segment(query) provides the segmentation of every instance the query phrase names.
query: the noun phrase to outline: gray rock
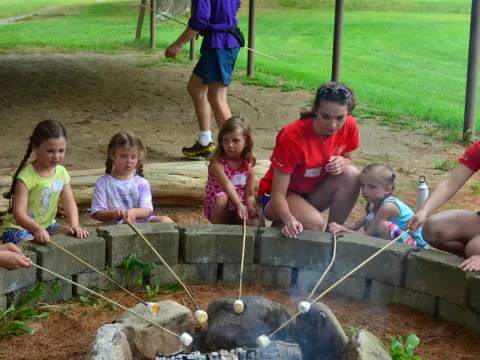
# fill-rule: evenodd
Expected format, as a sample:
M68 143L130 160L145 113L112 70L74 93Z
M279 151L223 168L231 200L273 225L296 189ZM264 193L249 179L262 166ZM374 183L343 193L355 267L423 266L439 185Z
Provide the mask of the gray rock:
M390 354L386 351L385 347L379 339L369 332L365 330L361 330L354 334L348 343L347 348L344 354L343 360L392 360Z
M256 338L261 335L268 335L290 318L289 314L280 304L272 302L264 297L256 296L241 297L244 304L244 313L238 314L233 311L234 298L217 298L209 306L207 312L209 316L209 324L208 329L205 335L205 346L207 350L226 349L233 349L238 347L247 348L256 347ZM292 336L293 325L289 325L275 336L275 340L279 339L282 340Z
M348 342L348 338L345 333L341 325L332 311L324 303L313 303L308 313L300 315L297 319L296 324L295 339L301 347L305 359L314 360L340 360Z
M124 330L124 326L120 324L106 324L99 328L88 356L89 360L132 360L132 354L128 340Z
M134 359L152 359L158 354L169 354L178 351L182 346L178 338L143 320L127 312L126 312L118 318L116 322L123 325L129 341ZM130 309L137 314L179 335L186 332L193 336L194 330L194 321L193 316L189 309L173 301L166 300L158 302L161 308L160 313L156 316L151 313L145 305L139 304Z

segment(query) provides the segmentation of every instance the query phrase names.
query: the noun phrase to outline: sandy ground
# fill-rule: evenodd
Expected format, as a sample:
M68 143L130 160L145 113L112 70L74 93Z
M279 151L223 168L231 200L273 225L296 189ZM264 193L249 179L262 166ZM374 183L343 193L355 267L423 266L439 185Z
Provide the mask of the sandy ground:
M116 131L131 130L138 134L149 149L147 162L189 161L181 156L181 146L191 145L196 137L197 127L191 103L185 88L192 66L171 64L159 65L156 55L142 55L131 53L117 55L79 54L58 54L36 52L25 55L0 55L0 148L0 174L6 174L16 167L24 155L28 137L37 122L48 118L62 120L69 134L68 151L64 165L69 169L99 168L104 165L107 142ZM461 146L442 142L428 135L429 131L427 127L413 131L403 131L379 125L380 119L357 117L361 129L362 146L355 154L355 162L360 166L373 162L386 162L393 166L399 178L397 193L412 206L418 175L426 175L430 185L438 183L447 172L435 169L435 164L448 159L455 160L463 150ZM463 330L408 310L386 310L387 316L373 319L379 312L362 305L345 303L335 308L345 326L368 327L386 341L390 335L406 335L415 331L424 341L419 353L426 359L438 358L443 353L447 359L477 359L479 338L466 334ZM97 313L69 310L52 316L48 323L36 323L41 330L35 336L12 338L2 342L1 359L83 359L97 327L103 323L110 321L113 315L100 308ZM255 148L259 159L266 159L270 156L278 130L284 125L296 119L301 108L309 107L311 94L303 91L283 93L277 89L265 89L242 85L236 82L231 85L229 100L234 114L238 114L252 121L255 131ZM181 223L204 222L199 208L163 208L156 211L169 215ZM479 206L479 198L467 186L447 207L455 206L476 210ZM218 289L199 289L195 291L210 301L209 292L218 297ZM275 296L283 301L293 301L289 296L278 291ZM353 215L363 212L362 205L357 205ZM265 289L252 289L254 294ZM389 326L376 328L379 323ZM30 349L36 349L34 357Z
M159 55L146 55L135 53L108 55L81 53L66 54L56 53L34 52L27 54L0 55L0 117L1 121L0 140L0 174L10 173L19 163L25 152L28 138L36 123L45 119L56 119L63 122L69 134L68 151L64 164L69 170L104 167L107 142L116 131L129 130L139 135L148 149L147 162L189 161L181 154L180 147L192 144L197 136L197 125L190 99L186 91L186 84L192 69L192 65L162 64L158 61ZM425 175L431 185L441 181L447 172L434 169L436 163L449 159L455 160L464 149L460 146L440 141L429 135L431 125L416 130L405 131L379 125L379 119L357 116L361 133L362 146L354 155L355 163L360 166L373 162L386 162L393 166L398 176L397 193L408 203L414 207L414 194L418 175ZM276 134L281 127L297 118L301 109L310 108L312 94L306 91L282 92L278 89L265 89L233 82L229 94L229 102L234 114L242 116L252 122L255 135L255 150L259 159L268 159L273 148ZM467 186L456 200L459 206L474 210L479 207L479 197L472 195ZM160 210L182 222L181 210L172 208ZM194 216L193 221L203 221L202 216ZM362 107L362 98L357 101Z

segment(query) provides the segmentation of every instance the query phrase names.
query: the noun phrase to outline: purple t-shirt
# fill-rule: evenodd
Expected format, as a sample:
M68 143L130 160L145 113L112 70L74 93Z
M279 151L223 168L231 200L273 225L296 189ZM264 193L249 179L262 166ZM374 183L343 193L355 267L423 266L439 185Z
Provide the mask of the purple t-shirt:
M241 5L241 0L192 0L192 6L193 12L189 22L189 27L195 30L203 33L204 37L202 44L202 49L212 48L227 49L239 47L239 44L233 35L225 32L229 29L236 26L238 22L236 18L237 12Z
M96 182L93 194L90 215L94 215L97 211L106 210L122 209L127 210L131 208L149 208L153 213L152 197L149 183L146 179L137 175L130 179L126 180L119 180L107 174L99 178ZM116 224L123 223L123 220L108 222L108 224ZM137 219L137 222L147 222L149 218Z

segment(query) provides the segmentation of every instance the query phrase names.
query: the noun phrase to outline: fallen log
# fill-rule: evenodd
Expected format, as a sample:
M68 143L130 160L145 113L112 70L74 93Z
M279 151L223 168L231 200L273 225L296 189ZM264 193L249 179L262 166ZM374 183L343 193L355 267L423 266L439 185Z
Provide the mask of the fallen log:
M144 172L145 176L150 182L154 205L173 206L190 206L201 205L203 201L204 189L207 177L207 167L205 161L189 161L187 162L155 163L144 165ZM80 170L69 171L71 178L71 184L77 204L81 208L89 208L92 197L93 188L97 179L104 174L104 168ZM256 183L264 175L268 168L269 164L269 160L259 160L254 168L255 169ZM11 179L9 176L0 176L0 190L1 194L9 190ZM0 213L3 214L8 210L8 201L1 196L0 203Z

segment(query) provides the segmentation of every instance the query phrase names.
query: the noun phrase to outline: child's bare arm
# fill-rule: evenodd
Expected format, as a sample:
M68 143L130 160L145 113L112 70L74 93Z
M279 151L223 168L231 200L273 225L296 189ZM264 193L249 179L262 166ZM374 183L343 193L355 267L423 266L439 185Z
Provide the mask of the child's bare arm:
M369 236L380 237L388 240L390 239L390 235L389 231L386 227L386 221L390 218L399 216L400 212L399 208L395 204L391 202L387 202L380 206L376 213L373 221L366 230L366 234Z
M366 218L366 216L364 216L360 219L359 219L352 224L349 224L341 225L335 222L331 222L328 226L328 230L331 232L336 232L355 233L360 232L359 230L364 226Z
M249 215L249 216L253 216L256 212L256 208L257 206L254 194L254 191L255 177L253 168L250 168L249 170L246 187L245 190L245 201L248 209Z
M79 238L85 238L89 236L88 231L82 228L79 223L79 215L77 206L74 197L70 184L65 184L61 192L61 196L63 207L67 217L68 223L70 227L72 234Z
M16 223L20 226L28 231L34 235L34 241L41 243L45 243L51 239L47 231L40 226L28 216L27 212L28 198L28 190L25 184L19 179L17 180L15 187L15 194L12 205L12 212L14 216Z

